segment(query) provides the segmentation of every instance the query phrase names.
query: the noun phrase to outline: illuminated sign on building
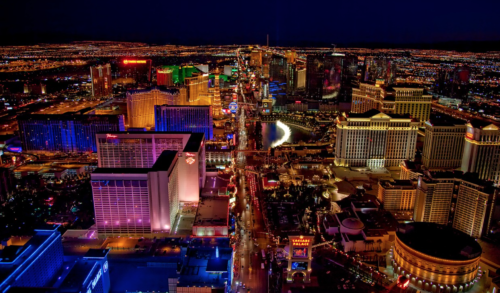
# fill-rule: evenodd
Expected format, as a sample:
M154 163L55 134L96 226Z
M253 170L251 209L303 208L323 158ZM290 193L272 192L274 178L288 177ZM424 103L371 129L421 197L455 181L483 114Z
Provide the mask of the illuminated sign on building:
M146 64L147 62L147 60L127 60L127 59L122 62L127 65L128 64Z
M119 137L117 135L107 134L106 133L106 138L109 139L113 139Z
M232 113L236 113L238 108L238 104L235 102L231 102L229 105L229 109L231 112Z
M197 155L193 153L186 153L186 156L189 157L194 157Z
M310 239L292 239L292 244L293 246L302 247L306 247L310 245Z
M469 132L466 133L466 138L471 139L473 139L473 134Z
M196 160L194 159L195 158L189 157L184 161L190 165L194 164Z
M291 269L294 270L307 270L308 266L308 263L306 262L292 262Z
M296 258L304 258L308 257L308 248L293 248L293 257Z
M104 273L106 273L108 269L108 261L106 261L103 265L103 269Z

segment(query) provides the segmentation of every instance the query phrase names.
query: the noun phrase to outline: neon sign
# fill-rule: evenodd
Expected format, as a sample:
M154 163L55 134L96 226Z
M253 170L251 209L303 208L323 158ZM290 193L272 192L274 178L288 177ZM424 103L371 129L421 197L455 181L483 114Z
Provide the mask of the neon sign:
M117 135L107 134L106 133L106 138L109 139L113 139L119 137Z
M93 290L100 279L102 275L102 271L103 270L99 269L97 274L95 278L93 280L89 285L87 291L87 293L91 293L92 291ZM90 288L90 285L92 285L92 288ZM107 265L107 262L106 263Z
M468 132L466 134L466 138L471 139L473 139L473 134Z
M194 164L196 160L194 159L195 158L189 157L184 161L190 165Z
M124 60L123 62L125 65L130 64L146 64L147 62L147 60L126 60L128 59Z
M292 245L295 246L302 247L306 247L310 245L310 239L292 239Z
M193 153L188 153L187 151L186 156L189 157L194 157L197 155Z
M106 261L103 265L103 269L104 273L106 273L108 269L108 261Z

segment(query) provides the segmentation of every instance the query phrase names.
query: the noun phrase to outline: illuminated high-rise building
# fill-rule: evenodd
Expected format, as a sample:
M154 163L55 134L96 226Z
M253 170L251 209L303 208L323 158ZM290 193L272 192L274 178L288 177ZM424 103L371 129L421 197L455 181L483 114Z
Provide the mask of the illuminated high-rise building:
M45 94L47 93L45 84L39 83L41 84L24 84L24 91L22 91L26 94L33 94L40 95Z
M173 77L173 70L169 68L165 68L167 69L157 69L157 75L156 73L157 79L157 85L160 86L165 86L169 87L174 86Z
M293 95L295 94L297 89L298 77L297 68L295 64L289 63L288 62L286 71L287 93L289 95Z
M425 172L426 175L420 176L418 186L413 219L417 222L431 222L451 226L456 229L463 232L472 237L478 238L488 234L494 221L492 218L496 199L498 196L498 189L494 187L492 183L477 179L476 173L448 172Z
M98 168L91 174L95 221L99 237L110 237L114 236L129 237L146 237L165 236L169 234L179 208L179 191L178 180L179 168L177 151L163 151L155 163L151 168Z
M384 180L379 180L378 194L377 198L382 202L385 210L396 212L401 211L413 211L414 209L415 199L417 191L417 180Z
M287 50L285 53L285 54L287 61L288 64L295 64L296 62L297 54L295 50Z
M269 75L272 80L272 81L277 82L283 83L287 81L287 59L279 56L273 56L270 61Z
M417 136L419 121L406 115L384 114L377 110L371 110L361 114L350 113L348 116L345 113L337 118L337 137L335 155L335 164L339 166L353 166L376 168L399 166L401 161L414 159L417 140Z
M214 88L212 107L213 113L213 117L217 117L222 116L222 105L220 97L220 77L217 73L214 77L214 85L213 90Z
M124 115L90 115L79 112L71 112L63 114L40 114L20 115L17 117L23 150L28 151L42 151L81 152L96 152L96 133L103 131L124 131Z
M195 132L204 133L206 138L210 140L213 139L213 114L211 106L176 106L162 105L160 106L155 106L156 131L168 131L191 132Z
M364 65L362 72L362 82L378 82L385 85L391 85L395 83L396 79L397 68L396 63L392 60L387 58L379 57L365 57Z
M92 66L90 69L91 74L92 94L93 97L106 97L112 95L112 87L111 64L104 64L106 65Z
M337 100L341 89L342 71L342 61L343 55L312 54L307 56L306 67L307 65L306 78L306 88L307 96L313 99L318 99L316 100L324 99Z
M358 66L358 56L346 55L342 60L342 68L341 87L339 95L339 102L350 103L352 99L353 88L359 88L359 82L357 74Z
M97 226L100 237L113 236L152 237L168 235L172 228L178 209L185 204L194 205L198 203L200 189L204 187L206 176L204 133L176 132L112 132L97 134L99 167L92 174L92 185Z
M251 66L260 67L262 66L262 51L260 50L253 50L251 53L250 64Z
M297 69L297 89L305 89L306 85L306 69L304 68L300 68L302 69Z
M72 258L70 262L64 257L62 239L59 229L60 225L45 225L35 230L33 236L23 245L13 245L9 239L3 242L2 257L0 264L0 292L24 293L33 292L50 292L54 293L85 292L108 293L110 288L109 267L107 256L109 249L89 249L83 257Z
M127 102L128 122L128 126L132 128L154 128L155 119L154 106L167 104L170 105L175 105L181 102L182 96L179 89L163 89L155 87L147 90L136 90L127 92Z
M352 93L351 112L356 113L362 113L371 109L375 109L388 114L408 114L412 117L420 120L421 126L429 119L431 110L432 96L424 94L424 88L412 88L392 86L386 87L380 84L360 83L359 88L353 88Z
M270 71L271 61L273 57L273 55L272 51L268 50L262 53L262 74L264 78L269 78L270 76Z
M425 167L430 169L445 168L450 168L454 169L461 166L463 151L465 140L464 140L466 129L465 121L456 119L440 114L432 117L425 124L425 138L422 156L422 161Z
M470 84L471 69L467 66L458 66L453 69L451 68L442 68L439 70L433 90L437 93L441 95L449 97L454 99L458 99L464 102L468 100Z
M209 93L208 86L209 74L194 73L189 77L184 77L184 85L187 91L187 103L190 105L210 105L212 101Z
M465 172L471 172L478 173L480 179L493 181L496 184L500 184L500 130L498 126L482 120L473 120L467 124L467 130L465 136L465 142L461 170Z

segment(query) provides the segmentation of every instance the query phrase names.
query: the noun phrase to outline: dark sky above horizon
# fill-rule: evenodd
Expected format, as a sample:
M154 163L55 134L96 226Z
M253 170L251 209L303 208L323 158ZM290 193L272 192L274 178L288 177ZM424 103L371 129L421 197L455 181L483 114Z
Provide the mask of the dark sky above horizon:
M344 1L312 0L301 1L290 0L219 1L181 0L154 1L148 0L136 1L124 0L120 1L92 0L83 1L41 0L0 1L0 44L15 44L49 42L66 42L74 40L104 40L137 41L162 44L209 44L256 43L265 44L269 32L271 45L287 45L305 41L343 44L363 42L406 43L420 43L470 40L474 41L491 40L500 40L500 24L498 17L500 2L495 0L456 1L442 0L398 1L348 0Z

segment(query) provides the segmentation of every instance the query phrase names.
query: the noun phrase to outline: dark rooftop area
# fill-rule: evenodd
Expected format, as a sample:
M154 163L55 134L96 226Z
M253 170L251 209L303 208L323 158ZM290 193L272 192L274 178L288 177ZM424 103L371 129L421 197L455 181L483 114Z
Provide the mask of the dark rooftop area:
M202 141L204 140L204 133L192 133L183 151L184 152L197 152L200 150Z
M427 255L443 259L454 260L466 260L480 256L482 251L481 246L473 238L462 232L454 229L450 227L433 223L419 222L401 225L399 225L396 235L403 243L416 250Z
M173 162L176 160L177 156L177 151L170 150L166 150L161 153L161 154L156 161L152 167L153 171L168 171Z
M85 255L84 257L89 258L103 258L109 253L109 249L89 249L89 250Z
M98 168L92 173L95 174L142 174L147 173L152 170L149 168Z

